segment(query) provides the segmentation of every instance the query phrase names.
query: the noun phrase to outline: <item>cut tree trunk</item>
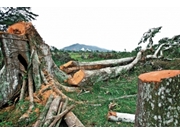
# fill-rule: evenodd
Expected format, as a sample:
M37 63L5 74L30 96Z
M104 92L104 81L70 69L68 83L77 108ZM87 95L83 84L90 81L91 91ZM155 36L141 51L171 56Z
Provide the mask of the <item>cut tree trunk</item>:
M180 126L180 70L163 70L161 71L156 71L143 74L142 74L137 78L139 78L138 85L138 93L137 108L135 118L135 126L148 127L153 127Z
M125 65L131 62L132 62L135 57L127 57L129 58L113 59L105 60L90 62L82 62L74 61L70 61L66 63L61 66L60 65L60 69L68 74L73 72L73 73L79 70L92 70L99 69L107 67L112 67L116 66Z
M67 82L71 85L79 86L82 87L91 86L95 83L100 81L107 80L107 79L116 77L120 75L123 71L125 72L133 68L138 62L141 58L142 54L142 52L139 52L136 57L132 62L128 64L123 66L109 67L104 68L97 70L80 70L73 75L73 77L68 79Z
M52 76L53 80L57 81L59 83L64 83L64 80L67 80L68 75L59 69L54 62L52 58L49 46L45 44L43 40L34 27L31 23L20 22L13 25L13 27L10 26L8 33L0 33L0 44L3 55L5 65L3 67L0 72L0 108L7 103L15 98L21 93L21 100L23 99L25 92L30 94L31 102L33 102L32 96L32 92L38 91L42 83L47 83L43 76L44 71L48 72ZM26 82L28 82L28 87L24 87ZM18 30L19 35L16 34ZM30 91L28 93L28 88Z

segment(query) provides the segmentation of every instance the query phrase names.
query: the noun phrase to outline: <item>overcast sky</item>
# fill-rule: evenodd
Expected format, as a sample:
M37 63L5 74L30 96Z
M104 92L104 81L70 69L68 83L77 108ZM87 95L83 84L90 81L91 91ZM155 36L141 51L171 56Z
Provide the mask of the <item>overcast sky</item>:
M140 3L128 4L127 2L124 4L120 1L113 4L111 3L103 3L97 2L97 4L87 3L84 5L80 5L84 3L66 3L66 5L58 4L62 7L54 7L50 5L46 7L38 6L36 5L32 7L32 12L38 14L37 20L33 21L33 23L40 34L44 40L48 45L57 47L59 49L77 43L89 45L94 45L103 48L111 50L120 51L124 51L125 48L128 51L135 49L142 36L144 32L148 31L150 28L162 26L161 33L158 33L154 40L155 43L160 39L164 37L171 37L180 34L180 8L173 5L168 4L164 5L160 3L153 3L155 1L151 0L152 3L147 3L142 4Z

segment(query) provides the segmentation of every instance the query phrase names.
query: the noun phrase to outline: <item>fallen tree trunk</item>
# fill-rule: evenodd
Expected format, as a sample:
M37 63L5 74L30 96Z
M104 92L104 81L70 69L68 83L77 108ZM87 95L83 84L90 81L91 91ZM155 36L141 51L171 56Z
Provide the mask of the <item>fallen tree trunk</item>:
M109 121L120 122L127 122L134 123L135 121L135 115L133 114L123 113L115 112L109 111L111 112L108 112L107 118Z
M68 61L70 62L63 64L64 65L60 66L60 69L68 74L73 72L73 73L79 70L92 70L99 69L107 67L112 67L116 66L123 65L127 64L133 61L134 57L127 57L129 58L113 59L105 60L90 62L84 62L72 61Z
M180 70L163 70L161 71L156 71L143 74L142 74L137 78L139 78L138 85L138 96L135 119L135 126L148 127L161 127L172 126L170 127L176 126L180 126L180 112L179 114L180 108L180 96L179 92L180 84Z
M109 79L109 78L113 78L119 76L122 72L123 71L127 71L133 68L138 62L141 58L142 52L139 52L136 57L132 62L128 64L123 66L111 67L104 68L97 70L79 70L79 71L75 73L73 77L68 79L67 82L71 85L79 86L84 87L88 85L92 85L97 82Z

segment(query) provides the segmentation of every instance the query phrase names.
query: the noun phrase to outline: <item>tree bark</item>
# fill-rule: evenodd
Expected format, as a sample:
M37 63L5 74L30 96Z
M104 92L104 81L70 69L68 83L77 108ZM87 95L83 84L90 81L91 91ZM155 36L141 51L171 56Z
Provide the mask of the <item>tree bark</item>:
M21 87L23 80L23 78L22 77L25 71L23 70L27 69L27 63L29 63L29 48L26 40L28 39L24 36L13 35L5 33L1 33L0 35L0 39L1 49L2 50L5 64L0 73L0 107L1 107L10 101L10 100L15 98L20 92Z
M135 126L149 127L153 127L180 126L180 94L179 90L180 86L180 70L164 70L160 71L156 71L143 74L142 74L137 78L139 78L138 83L138 94L137 107L135 118Z
M56 116L58 109L60 103L61 97L56 97L52 102L49 108L48 112L46 116L45 121L43 125L45 127L49 126L53 120L54 118L54 116Z
M45 119L47 113L52 102L54 97L52 96L54 95L50 95L46 103L46 104L43 109L38 119L34 125L34 127L38 127L41 126L39 127L43 126Z
M72 111L71 111L67 113L64 118L65 121L69 128L70 127L84 127L84 125L82 123Z
M127 122L134 123L135 121L135 115L133 114L123 113L115 112L109 111L111 112L108 112L107 118L109 121L122 122Z
M68 74L73 72L73 73L79 70L92 70L99 69L107 67L112 67L122 65L128 64L128 63L132 62L135 57L127 57L129 58L113 59L105 60L90 62L84 62L72 61L68 61L70 62L63 64L64 65L60 66L60 69L67 73Z
M108 67L97 70L79 70L79 71L75 73L73 77L68 79L67 82L71 85L79 86L84 87L88 85L89 86L90 86L97 82L109 79L109 78L113 78L119 76L124 70L125 72L133 68L138 62L141 58L142 52L139 52L134 60L130 63L126 65L122 66L112 67Z
M49 46L45 43L32 24L28 23L28 25L27 26L25 22L25 35L20 35L5 33L0 33L0 43L3 56L4 60L4 64L5 63L3 67L0 71L0 108L7 103L15 98L19 95L21 90L22 90L21 100L23 97L24 92L25 93L29 93L28 92L27 90L29 86L31 91L29 96L32 97L32 92L38 91L42 83L48 84L47 83L44 76L43 71L47 71L52 76L53 80L63 84L65 79L66 81L68 77L68 75L59 69L52 59L52 58ZM24 84L22 84L24 77L27 77L27 81L30 85L25 89ZM12 25L15 26L12 28L16 28L16 25ZM33 104L33 101L31 97L31 101Z

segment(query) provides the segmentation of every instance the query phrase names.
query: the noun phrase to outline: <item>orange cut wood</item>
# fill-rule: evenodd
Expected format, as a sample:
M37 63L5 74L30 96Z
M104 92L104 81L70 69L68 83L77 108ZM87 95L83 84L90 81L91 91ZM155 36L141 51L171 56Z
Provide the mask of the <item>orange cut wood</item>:
M139 75L139 77L138 77L141 81L146 82L160 82L162 79L169 78L173 77L180 74L180 70L163 70L159 71L155 71L146 73Z
M60 69L63 70L68 67L72 65L73 65L73 61L70 61L60 66Z
M16 23L8 27L7 32L11 34L23 35L27 32L26 31L30 26L31 25L33 24L29 22L19 22L17 23Z
M67 82L71 85L77 85L82 81L85 76L85 74L83 70L80 70L74 74L73 78L68 79L68 81Z

